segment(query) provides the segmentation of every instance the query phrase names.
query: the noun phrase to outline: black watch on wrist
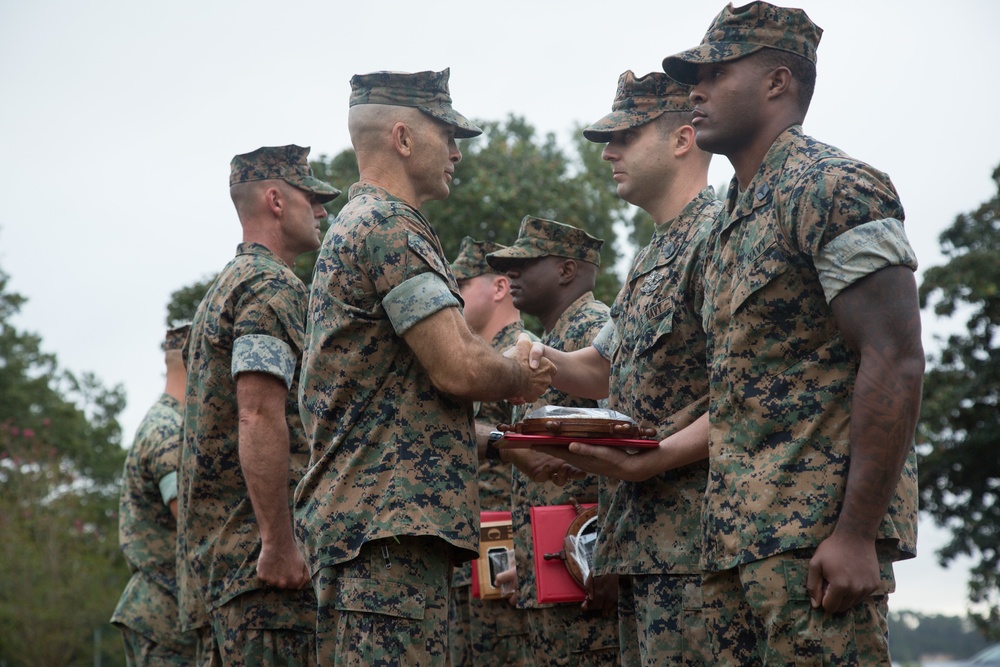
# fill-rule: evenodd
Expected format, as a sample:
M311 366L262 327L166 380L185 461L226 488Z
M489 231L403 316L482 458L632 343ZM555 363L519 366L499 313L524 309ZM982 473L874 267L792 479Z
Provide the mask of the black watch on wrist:
M495 430L490 433L487 440L485 452L486 460L500 462L502 461L500 450L496 443L504 437L504 432Z

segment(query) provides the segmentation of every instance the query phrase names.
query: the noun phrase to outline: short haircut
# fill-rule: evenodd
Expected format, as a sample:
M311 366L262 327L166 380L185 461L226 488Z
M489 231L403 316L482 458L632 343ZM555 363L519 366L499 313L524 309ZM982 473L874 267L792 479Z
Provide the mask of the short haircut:
M792 76L798 83L798 103L803 115L807 112L814 92L816 80L816 67L815 63L802 56L783 50L765 47L756 54L762 66L771 69L778 67L785 67L791 72Z
M655 124L660 137L665 138L682 126L691 124L692 118L692 114L688 111L684 112L674 111L669 112L665 112L660 115L651 122Z

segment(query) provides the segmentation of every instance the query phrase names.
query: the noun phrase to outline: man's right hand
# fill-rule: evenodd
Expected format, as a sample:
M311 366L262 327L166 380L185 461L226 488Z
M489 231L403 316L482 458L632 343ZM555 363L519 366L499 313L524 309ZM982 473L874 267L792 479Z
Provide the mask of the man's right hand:
M265 584L282 589L300 589L310 585L311 579L303 557L294 543L285 548L271 547L265 543L262 545L256 568L258 578Z
M527 381L527 385L522 395L510 398L513 403L529 403L534 401L549 388L556 371L555 365L548 359L538 355L537 350L532 354L534 345L527 334L522 333L514 346L505 351L504 355L518 362L521 366Z

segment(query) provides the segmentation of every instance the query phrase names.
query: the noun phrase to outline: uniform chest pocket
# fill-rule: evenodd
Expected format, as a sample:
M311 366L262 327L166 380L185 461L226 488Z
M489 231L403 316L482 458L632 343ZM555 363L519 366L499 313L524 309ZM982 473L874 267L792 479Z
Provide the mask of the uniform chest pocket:
M656 345L658 340L670 334L673 329L673 301L668 298L655 303L635 317L634 321L630 322L632 331L631 346L635 351L635 355L642 355Z
M739 247L735 249L737 259L731 297L731 312L736 313L749 298L776 280L788 270L788 262L785 254L772 231L745 249Z

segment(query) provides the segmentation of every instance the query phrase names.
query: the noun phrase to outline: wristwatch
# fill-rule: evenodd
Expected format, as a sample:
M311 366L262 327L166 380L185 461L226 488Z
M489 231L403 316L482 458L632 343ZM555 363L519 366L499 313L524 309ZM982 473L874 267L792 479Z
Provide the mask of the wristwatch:
M505 437L504 432L494 430L489 434L486 445L485 454L486 460L500 462L502 461L500 448L497 446L497 442Z

